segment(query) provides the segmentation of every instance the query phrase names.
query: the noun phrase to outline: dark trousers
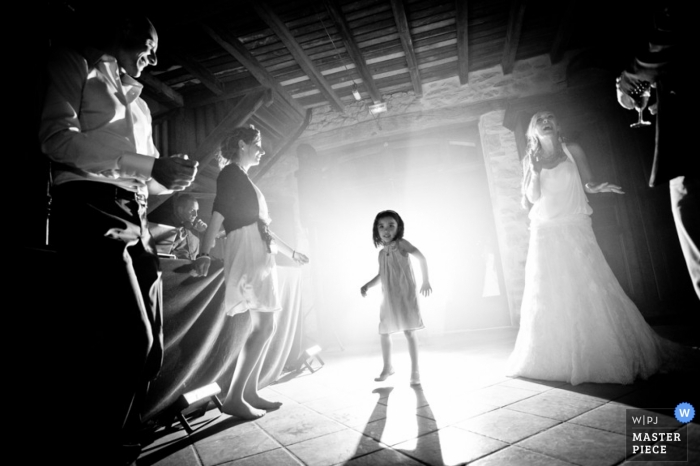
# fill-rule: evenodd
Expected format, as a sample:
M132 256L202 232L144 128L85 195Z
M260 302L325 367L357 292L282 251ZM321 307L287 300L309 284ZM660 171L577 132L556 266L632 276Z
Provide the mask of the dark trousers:
M121 445L134 442L133 438L140 425L139 411L146 395L149 382L156 376L162 362L163 348L162 325L162 287L159 264L147 226L145 198L108 184L74 180L53 189L49 236L51 245L59 252L66 274L58 277L59 288L54 300L61 303L62 343L59 350L67 377L59 383L67 384L77 392L85 393L79 426L84 447L88 446L103 464L119 463Z

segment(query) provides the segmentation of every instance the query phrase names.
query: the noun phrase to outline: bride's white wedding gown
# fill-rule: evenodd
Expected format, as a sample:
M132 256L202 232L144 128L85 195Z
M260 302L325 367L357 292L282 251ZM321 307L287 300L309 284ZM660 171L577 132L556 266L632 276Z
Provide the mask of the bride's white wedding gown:
M568 159L551 169L543 169L540 176L541 196L530 212L530 238L525 277L525 287L521 310L520 328L514 350L508 362L508 375L567 382L574 384L589 382L630 384L638 377L645 378L657 372L674 345L658 337L646 322L634 303L625 294L605 259L596 241L591 225L591 210L586 198L575 161L567 148L563 146Z

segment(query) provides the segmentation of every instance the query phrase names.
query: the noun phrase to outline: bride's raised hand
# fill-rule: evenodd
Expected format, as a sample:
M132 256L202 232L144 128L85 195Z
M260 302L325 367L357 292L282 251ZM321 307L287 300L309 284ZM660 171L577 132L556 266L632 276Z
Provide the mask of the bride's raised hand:
M620 186L606 182L598 183L588 182L590 183L586 183L585 188L586 192L591 193L600 193L611 192L619 194L624 194L624 192Z

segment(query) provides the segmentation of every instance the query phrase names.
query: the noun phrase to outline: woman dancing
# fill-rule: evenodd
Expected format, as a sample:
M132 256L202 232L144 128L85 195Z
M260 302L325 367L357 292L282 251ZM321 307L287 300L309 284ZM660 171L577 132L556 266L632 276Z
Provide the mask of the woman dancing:
M591 210L585 193L610 192L624 194L620 187L609 183L594 183L583 150L576 144L564 143L560 135L558 121L552 112L539 112L532 117L527 133L528 145L524 163L522 190L524 207L530 207L530 238L525 277L525 286L521 312L521 323L514 350L508 362L508 375L569 382L573 385L585 382L630 384L638 377L645 378L659 371L672 344L658 337L646 322L633 302L627 297L607 263L596 241L591 225Z
M225 307L227 316L249 312L252 325L252 330L245 343L236 364L230 388L223 404L225 413L246 419L254 419L263 416L267 410L277 409L282 403L265 400L258 393L258 382L262 366L275 326L274 313L282 309L278 300L277 274L274 253L278 250L300 264L309 262L307 256L291 248L267 228L270 221L264 196L248 177L247 172L250 167L258 164L265 153L261 146L260 132L251 126L250 128L236 128L222 143L221 156L230 163L222 169L217 181L217 192L213 208L213 213L195 266L199 275L207 275L210 264L209 251L213 246L216 236L223 224L226 234L224 265L225 281Z

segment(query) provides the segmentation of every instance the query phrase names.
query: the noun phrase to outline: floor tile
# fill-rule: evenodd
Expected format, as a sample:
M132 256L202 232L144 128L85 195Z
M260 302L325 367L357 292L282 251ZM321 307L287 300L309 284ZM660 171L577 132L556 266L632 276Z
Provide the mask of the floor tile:
M482 435L509 443L514 443L538 433L559 424L559 421L526 413L518 412L504 408L489 412L459 423L454 426Z
M502 386L538 392L543 392L565 384L562 382L543 381L521 378L511 378L497 385Z
M573 424L566 423L554 427L518 443L519 447L534 451L566 461L585 466L605 466L614 465L625 459L625 436Z
M267 451L263 453L230 462L224 463L220 466L302 466L302 463L287 451L279 447L278 449Z
M319 371L285 375L283 380L262 390L268 398L284 401L282 407L255 421L242 421L213 409L190 423L197 430L190 436L180 428L157 432L138 461L137 466L307 466L337 466L344 463L356 466L471 464L479 466L514 466L623 465L625 450L625 418L628 408L640 409L666 423L678 423L660 408L672 408L683 400L700 407L693 397L699 386L682 377L658 376L626 386L609 384L571 384L504 377L504 365L515 341L515 333L487 332L489 337L472 334L454 335L427 340L421 345L422 385L419 390L408 386L408 356L404 341L395 346L397 374L381 383L372 381L382 364L379 344L361 349L333 350L324 355L325 366ZM687 426L690 439L690 460L700 463L700 425L695 421ZM681 463L654 463L676 466ZM671 451L676 458L682 451ZM623 466L646 464L631 462Z
M452 427L449 427L394 446L394 448L432 466L456 465L475 460L507 446L505 443L460 429Z
M573 463L571 463L532 451L520 448L516 446L511 446L498 451L474 462L468 464L471 466L569 466Z
M439 428L446 427L490 411L498 408L494 406L466 399L457 399L446 397L436 397L435 401L431 401L429 405L422 407L417 410L418 415L435 420Z
M552 401L556 401L574 406L586 407L592 409L602 405L606 403L606 401L597 397L588 395L584 393L575 392L576 388L570 385L564 385L541 394L539 396Z
M561 421L565 421L580 415L593 409L595 407L586 406L580 404L576 405L561 399L561 397L556 397L546 396L552 391L548 391L530 398L508 405L508 409L550 418Z
M420 463L409 456L395 450L383 448L379 450L367 455L355 458L344 465L347 466L420 466L424 463Z
M487 387L469 393L470 399L487 404L502 407L531 397L536 395L534 391L510 387L499 384Z
M578 385L569 387L567 390L571 392L589 396L600 399L603 401L612 401L636 390L635 385L606 384L584 383Z
M232 430L225 430L195 443L195 447L201 459L203 466L214 466L225 462L239 459L278 448L282 445L272 439L260 428L240 434Z
M277 412L277 416L273 418L266 416L255 422L260 426L273 438L283 445L286 446L341 430L347 428L339 423L317 413L301 405L296 405L285 410L284 406Z
M627 436L626 422L627 418L627 410L625 406L618 404L608 403L569 420L570 423L581 425L602 430L613 432Z
M360 404L337 410L331 412L326 414L328 417L337 421L348 427L354 428L363 426L371 422L386 418L388 407L384 404L370 400Z
M294 454L305 464L311 466L327 466L345 462L355 457L367 454L378 450L381 448L380 444L370 438L350 429L346 429L341 431L336 432L320 437L294 444L289 446L289 450Z
M146 458L142 458L137 461L137 466L197 466L201 465L193 446L189 446L170 454L170 455L155 462L151 462Z
M370 437L387 445L394 445L425 434L438 430L438 426L434 420L417 415L413 413L407 412L400 413L396 412L388 415L385 419L378 420L357 428L357 430Z

